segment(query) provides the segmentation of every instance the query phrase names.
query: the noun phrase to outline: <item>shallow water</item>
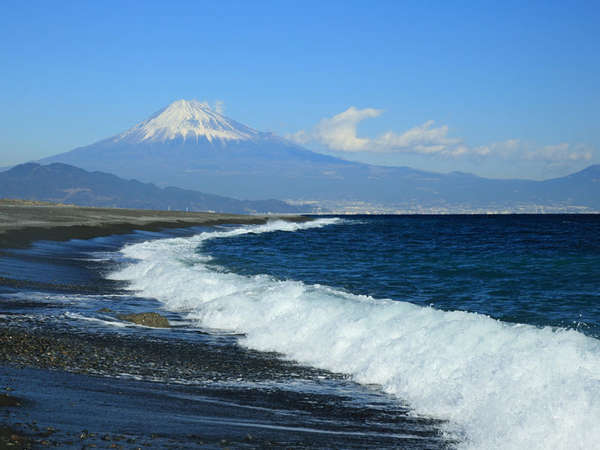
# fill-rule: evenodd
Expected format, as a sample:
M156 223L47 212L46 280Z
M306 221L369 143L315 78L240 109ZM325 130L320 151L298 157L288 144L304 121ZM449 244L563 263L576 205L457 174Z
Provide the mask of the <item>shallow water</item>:
M214 230L198 228L193 230L173 230L163 233L144 233L65 242L37 242L30 249L5 250L0 259L0 299L2 323L52 336L58 341L69 336L78 336L85 343L126 350L137 356L130 359L120 357L94 368L94 375L115 379L114 389L119 392L119 416L108 423L86 419L88 427L119 429L121 419L147 423L145 428L139 424L131 427L151 433L161 432L170 439L195 434L216 439L234 439L240 446L248 433L253 436L253 444L275 442L281 445L314 445L339 447L400 446L407 448L437 448L452 445L452 439L441 435L440 420L417 414L396 398L384 393L377 387L358 384L344 375L287 362L276 353L255 351L239 345L242 333L203 326L180 311L167 309L155 298L128 290L129 283L112 279L108 276L131 265L134 261L119 251L123 246L175 237L187 237ZM49 385L44 385L47 375L31 376L31 387L15 381L12 369L4 368L1 373L7 378L11 373L19 391L36 397L43 384L49 398L36 400L36 409L27 412L29 418L56 427L52 420L62 420L61 430L77 434L76 418L86 416L95 407L111 401L111 393L100 395L96 385L104 382L89 380L89 386L85 388L86 377L70 379L56 375L51 394ZM157 310L168 317L173 327L165 330L137 326L117 319L116 314ZM72 397L83 395L81 389L91 395L79 415L67 416L55 413L58 403L68 405ZM164 402L157 412L135 413L140 401ZM81 362L77 361L70 370L80 371ZM173 364L168 356L177 354L178 360ZM139 360L145 361L146 367L139 368Z
M364 217L350 220L324 219L308 224L279 223L203 233L187 239L162 240L124 247L122 254L135 262L112 273L108 278L129 282L131 290L160 300L168 310L177 311L194 324L244 334L239 343L251 349L279 352L300 363L350 375L358 383L375 384L405 403L416 413L447 421L443 426L448 436L459 437L466 448L573 448L594 446L600 432L593 424L600 418L600 343L596 337L599 323L598 304L599 221L597 216L463 216L459 217Z
M600 437L596 424L600 418L600 290L600 218L596 216L388 216L345 219L326 218L307 224L276 223L137 234L63 243L37 243L31 249L8 251L0 261L3 313L71 330L191 343L211 349L225 348L237 355L252 355L252 364L237 365L235 371L218 356L211 370L220 375L165 379L161 382L214 383L222 401L229 397L246 400L251 407L291 408L296 416L315 415L327 431L343 430L336 445L351 445L351 429L369 437L369 445L423 447L452 446L480 448L592 448ZM119 313L161 309L176 326L169 330L152 330L127 324L100 310L105 307ZM345 413L345 401L357 408ZM283 363L280 358L296 361L303 365ZM266 396L271 389L286 395Z

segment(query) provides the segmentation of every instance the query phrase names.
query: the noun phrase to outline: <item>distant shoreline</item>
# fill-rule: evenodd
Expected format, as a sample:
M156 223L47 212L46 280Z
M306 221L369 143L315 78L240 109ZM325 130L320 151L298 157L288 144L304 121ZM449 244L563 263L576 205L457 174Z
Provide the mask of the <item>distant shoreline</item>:
M197 212L169 211L87 207L21 200L11 200L1 199L0 204L0 248L23 247L36 240L52 240L87 239L115 234L126 234L135 230L156 231L161 229L228 224L261 224L273 219L278 219L297 222L311 220L307 217L298 215L250 215Z

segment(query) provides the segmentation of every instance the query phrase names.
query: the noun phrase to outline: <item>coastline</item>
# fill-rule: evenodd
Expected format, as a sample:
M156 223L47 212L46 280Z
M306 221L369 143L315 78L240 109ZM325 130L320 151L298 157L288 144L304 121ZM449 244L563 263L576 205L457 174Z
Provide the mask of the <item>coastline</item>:
M197 342L192 344L141 328L137 334L123 335L115 333L96 335L70 329L56 329L26 320L16 325L0 318L0 391L0 403L5 409L0 437L0 448L34 448L47 446L65 448L211 448L232 447L312 446L321 436L297 431L290 442L290 432L297 423L282 420L268 412L257 410L250 415L244 401L222 402L223 397L235 398L246 395L243 389L233 389L228 392L212 384L228 379L234 382L239 376L258 383L270 377L262 361L265 355L245 350L233 344L216 347ZM272 364L301 378L324 376L324 371L299 366L272 355ZM251 423L270 423L274 425L257 433ZM351 446L360 446L362 439L342 441ZM247 426L235 425L250 420ZM279 396L289 395L282 391Z
M17 200L0 199L0 249L7 248L24 247L37 240L50 240L61 241L73 239L87 239L103 236L129 233L135 230L156 231L163 229L228 224L262 224L272 219L300 222L312 220L308 217L297 215L247 215L201 212L168 211L86 207Z
M253 351L238 345L239 335L222 335L180 325L177 313L164 313L172 324L170 328L152 328L130 324L89 326L65 320L44 320L44 315L60 314L61 307L48 302L35 291L73 294L75 305L80 295L94 297L98 292L121 293L117 285L114 292L76 279L68 284L65 278L80 265L101 265L62 253L64 248L86 244L82 242L49 245L51 253L36 253L36 247L12 250L8 247L24 247L36 240L64 240L120 234L138 230L155 230L219 224L260 224L274 218L292 221L308 221L312 218L299 216L244 216L224 214L103 209L41 204L5 205L0 201L0 253L13 254L37 264L32 272L16 272L15 278L0 278L0 285L9 293L0 303L0 406L0 448L224 448L393 448L451 448L454 442L442 434L443 421L411 414L408 408L373 387L357 385L347 376L298 364L273 353ZM118 304L113 312L97 304L88 313L112 322L122 312ZM144 299L142 307L124 298L123 309L140 307L145 311L155 308L151 299ZM46 277L45 257L51 262L58 256L60 269ZM115 240L123 243L130 238L124 235ZM354 394L362 400L355 403Z
M354 383L343 375L300 365L271 354L244 349L232 341L215 346L200 342L191 342L145 328L129 335L116 333L88 334L72 328L53 328L27 318L16 324L0 318L0 403L3 407L0 426L0 448L37 448L54 447L75 449L88 448L390 448L431 449L452 448L455 442L444 437L440 431L442 421L413 415L401 405L390 408L385 395L371 392L374 402L370 408L351 402L345 391ZM317 388L329 379L340 389L322 393L287 388L288 384L311 384ZM279 384L272 382L277 373L286 375Z
M153 331L141 328L129 336L87 334L78 329L59 329L11 312L10 305L3 302L0 307L0 404L3 410L0 416L0 448L34 448L52 446L64 448L92 448L185 447L220 448L224 446L248 447L277 445L277 438L285 440L286 431L274 431L255 437L245 429L195 419L198 409L226 422L242 418L243 409L218 407L212 403L210 390L204 392L187 407L177 399L185 390L185 380L232 376L231 367L238 367L237 371L249 371L257 367L256 358L235 346L228 346L228 352L216 351L209 345L173 341L153 335ZM23 248L39 240L62 241L130 233L136 230L146 231L227 224L262 224L272 219L300 222L311 219L294 215L244 215L203 212L165 211L85 207L29 201L0 199L0 249ZM20 283L0 277L0 285L19 289ZM99 419L107 402L114 411L109 418ZM158 409L154 411L143 411L145 401L153 402ZM167 425L164 415L184 418ZM185 432L187 422L197 421L199 426ZM274 365L294 365L274 358ZM125 430L127 422L137 423L135 427ZM131 374L124 379L119 375L126 372ZM163 381L156 384L156 375Z

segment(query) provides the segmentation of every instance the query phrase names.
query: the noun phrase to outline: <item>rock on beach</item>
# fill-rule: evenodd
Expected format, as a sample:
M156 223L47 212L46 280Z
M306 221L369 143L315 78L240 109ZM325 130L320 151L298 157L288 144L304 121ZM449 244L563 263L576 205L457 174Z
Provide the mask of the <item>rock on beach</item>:
M127 321L141 325L157 328L169 328L170 326L169 321L163 316L155 312L146 312L142 313L131 314L121 315L116 316L121 320Z

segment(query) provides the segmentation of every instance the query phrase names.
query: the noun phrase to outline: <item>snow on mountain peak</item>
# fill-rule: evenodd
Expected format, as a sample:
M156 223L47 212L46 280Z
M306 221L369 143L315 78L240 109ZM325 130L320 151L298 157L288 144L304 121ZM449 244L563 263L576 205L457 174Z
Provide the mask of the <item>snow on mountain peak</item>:
M227 118L215 111L206 103L195 100L185 100L181 99L172 103L149 118L116 137L114 141L155 142L163 142L176 139L193 140L204 138L211 142L215 140L225 141L230 140L252 140L261 133L246 126Z

